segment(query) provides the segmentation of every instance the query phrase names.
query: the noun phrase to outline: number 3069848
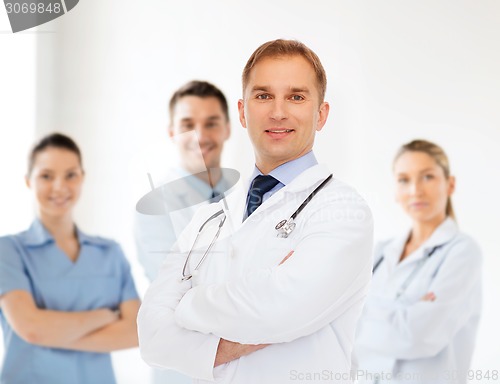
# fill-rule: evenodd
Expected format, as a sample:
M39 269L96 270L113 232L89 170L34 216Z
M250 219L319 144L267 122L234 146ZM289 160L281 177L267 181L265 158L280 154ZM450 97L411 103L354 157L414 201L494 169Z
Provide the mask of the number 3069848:
M61 5L60 3L56 3L52 4L52 3L47 4L41 3L5 3L6 8L8 14L13 13L19 14L20 13L26 14L30 13L32 14L55 13L57 14L62 12Z

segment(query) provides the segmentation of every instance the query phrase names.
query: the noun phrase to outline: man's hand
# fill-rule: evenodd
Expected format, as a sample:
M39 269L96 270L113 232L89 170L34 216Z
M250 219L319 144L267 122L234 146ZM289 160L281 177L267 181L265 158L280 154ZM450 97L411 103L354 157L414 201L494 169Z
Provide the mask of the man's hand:
M293 249L279 264L280 265L281 265L294 253Z
M426 294L420 299L423 301L431 301L431 302L436 300L436 297L434 293L432 292L430 292Z
M268 344L251 345L247 344L241 344L229 341L224 339L220 339L214 364L214 367L224 364L241 357L247 355L256 351L264 348L268 346Z
M218 366L239 358L242 356L247 355L256 351L265 348L270 344L261 344L257 345L243 344L232 342L224 339L220 339L214 364L214 368ZM280 265L284 263L294 252L293 250L278 264Z

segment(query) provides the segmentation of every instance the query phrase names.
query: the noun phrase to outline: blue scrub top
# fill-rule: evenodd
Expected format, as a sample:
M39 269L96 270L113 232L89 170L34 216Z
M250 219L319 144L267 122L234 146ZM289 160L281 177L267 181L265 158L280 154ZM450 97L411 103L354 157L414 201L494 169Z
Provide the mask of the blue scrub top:
M72 312L104 308L117 309L122 302L138 298L128 263L119 245L113 241L84 234L77 229L80 251L78 259L74 263L58 248L53 238L39 220L35 220L29 229L16 235L0 237L0 296L14 290L25 290L32 294L38 308ZM0 384L111 384L115 382L110 353L97 353L74 351L36 346L23 341L12 329L0 307L0 319L4 336L5 354L0 374Z

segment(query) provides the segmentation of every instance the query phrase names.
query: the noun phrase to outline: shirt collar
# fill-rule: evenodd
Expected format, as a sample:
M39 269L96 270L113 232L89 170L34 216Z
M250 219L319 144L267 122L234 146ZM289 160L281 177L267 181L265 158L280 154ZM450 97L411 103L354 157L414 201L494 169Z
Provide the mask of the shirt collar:
M184 168L180 167L177 171L180 176L186 179L186 181L192 189L200 193L203 197L211 198L213 192L216 191L220 193L227 191L231 185L230 181L226 179L223 168L221 168L222 173L220 179L217 184L213 188L207 183L203 180L195 176L184 169ZM179 194L188 193L185 189Z
M51 234L45 227L42 223L38 217L32 223L28 230L23 233L20 238L21 238L22 243L28 246L41 246L46 244L56 242ZM100 246L104 246L108 244L107 240L97 237L88 235L82 232L79 228L75 226L76 230L77 238L80 245L85 244L91 244Z
M47 243L54 242L53 236L46 229L37 217L32 223L28 230L23 233L20 238L23 243L28 246L38 246L43 245Z
M276 179L285 186L291 183L295 177L296 177L306 170L313 166L318 164L317 160L312 150L304 155L298 158L285 163L276 168L272 170L269 174ZM262 172L255 165L250 181L253 181L258 175L262 175Z
M92 236L88 235L83 232L75 225L76 230L77 238L80 244L80 245L87 244L99 246L103 247L105 246L109 246L110 243L109 240L96 236Z
M409 262L417 260L421 258L429 252L435 247L444 245L451 240L458 232L458 227L455 221L451 218L447 217L434 231L430 237L414 252L402 262ZM397 237L389 243L385 251L384 257L390 259L394 259L396 264L402 253L409 236L410 231L407 231L406 233Z

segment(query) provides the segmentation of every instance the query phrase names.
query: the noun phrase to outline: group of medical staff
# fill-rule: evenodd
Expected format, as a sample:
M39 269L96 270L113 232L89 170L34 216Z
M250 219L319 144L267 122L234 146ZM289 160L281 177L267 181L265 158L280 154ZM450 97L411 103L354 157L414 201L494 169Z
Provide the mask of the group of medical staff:
M116 383L109 352L138 346L136 319L140 303L127 260L117 242L82 232L73 220L73 210L78 201L85 176L81 153L76 143L67 136L55 132L36 142L29 156L26 184L33 193L37 214L29 229L18 234L0 237L0 320L3 332L5 351L0 373L0 384L109 384ZM411 227L391 239L380 242L374 246L371 284L360 316L355 310L350 319L358 320L354 346L354 359L350 379L368 383L465 383L472 356L481 308L481 251L473 239L459 230L451 200L456 185L446 154L440 146L425 140L414 140L399 148L392 165L394 175L396 200L411 220ZM220 332L247 340L249 344L257 344L264 333L282 343L300 330L291 330L280 339L273 329L259 330L259 324L222 324L208 312L198 319L185 304L184 314L176 319L192 327L221 327ZM303 180L304 186L321 181L329 182L329 172L317 165L313 153L300 157L304 169L311 167L310 177ZM265 265L266 247L261 243L240 243L245 252L255 252ZM293 246L288 239L269 240L274 250ZM336 335L323 333L313 340L316 345L336 339ZM339 353L332 351L331 358L341 357L343 345L351 342L342 340L338 344ZM314 265L318 273L328 273L327 265ZM153 280L160 262L147 272ZM255 354L255 361L266 360L265 347L261 355ZM204 194L214 197L213 184ZM224 293L219 292L212 300L223 300ZM223 179L218 178L220 188L228 189ZM295 322L284 312L283 322ZM319 301L320 297L306 297L305 301ZM359 301L366 294L360 286L359 291ZM224 125L223 141L230 136ZM304 349L302 361L307 361L308 352ZM307 231L305 224L294 231ZM267 293L254 291L256 298ZM344 268L340 260L335 268ZM245 217L253 213L238 212ZM207 273L200 264L200 273Z
M38 216L26 232L0 238L0 268L1 318L6 353L2 364L1 383L57 382L72 383L109 383L114 381L108 351L137 346L135 322L138 306L138 298L127 262L118 244L113 241L83 234L73 222L72 210L78 200L84 176L80 155L75 143L65 135L53 134L42 139L33 150L26 183L36 197ZM413 377L414 381L447 375L462 383L470 363L481 307L481 252L473 239L458 230L451 202L455 181L449 170L448 160L440 147L427 141L417 140L403 146L396 157L393 167L397 201L412 220L412 229L375 246L372 284L359 322L356 340L357 374L359 381L388 380L394 382L404 382Z

